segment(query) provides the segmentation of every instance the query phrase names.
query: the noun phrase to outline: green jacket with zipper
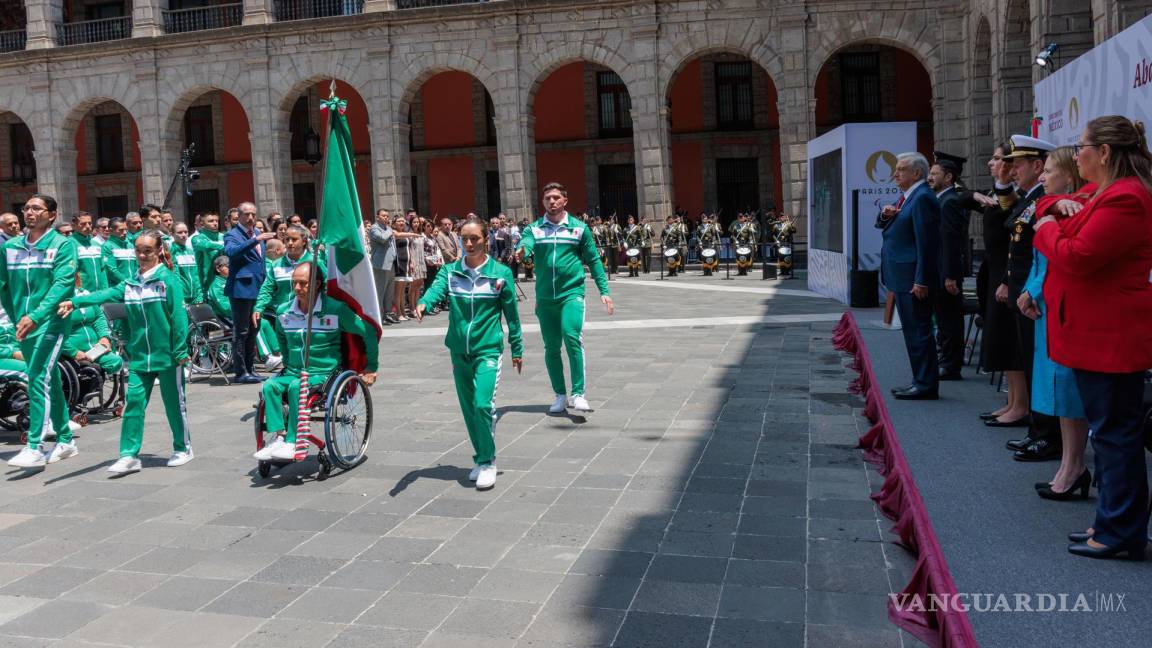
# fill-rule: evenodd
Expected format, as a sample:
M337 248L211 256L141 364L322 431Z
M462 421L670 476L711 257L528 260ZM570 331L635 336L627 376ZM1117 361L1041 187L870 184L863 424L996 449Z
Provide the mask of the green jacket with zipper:
M190 239L198 268L201 288L206 291L216 275L213 263L217 257L224 254L224 246L221 233L207 230L202 230Z
M85 236L75 232L72 237L76 244L77 248L78 266L77 271L81 281L80 287L89 291L98 290L107 287L107 278L103 265L103 249L101 243L93 240L91 236Z
M360 337L364 341L368 372L378 371L379 343L375 329L366 323L345 304L324 294L320 294L313 309L312 320L312 334L308 367L310 377L330 375L340 367L343 361L342 334L349 333ZM273 329L283 351L284 373L288 375L299 375L303 367L303 349L308 319L300 309L298 299L292 299L279 307Z
M448 297L450 314L448 330L444 342L453 354L477 356L489 354L501 355L504 348L504 331L500 321L502 317L508 322L508 338L513 359L522 357L524 349L513 276L509 268L490 257L477 271L470 272L461 259L445 265L437 274L436 279L419 301L426 309Z
M534 259L536 278L536 297L538 302L553 301L562 301L572 296L583 296L585 292L584 264L587 265L601 295L610 295L610 287L589 226L566 213L564 219L558 224L554 224L544 216L530 225L522 232L519 247Z
M74 293L77 270L76 243L70 238L50 229L34 244L29 244L25 235L18 236L3 245L3 255L0 259L0 297L12 323L16 325L27 315L37 326L29 336L34 337L45 334L68 334L71 325L68 319L57 317L56 310L61 302L71 299Z
M182 280L161 263L145 274L138 273L121 284L73 299L74 308L80 308L107 303L124 303L127 314L126 325L128 336L125 346L131 370L139 372L153 372L166 370L176 366L188 356L187 338L189 322L185 309Z
M174 269L184 283L184 295L186 303L200 303L204 301L203 289L197 262L194 251L190 245L180 245L172 241L169 245Z
M137 265L134 246L134 242L126 238L119 238L112 236L102 245L102 263L106 278L104 288L121 284L136 273Z
M73 357L80 351L87 352L98 344L101 338L112 339L111 331L102 308L98 306L89 306L80 308L75 308L70 316L72 331L65 340L62 350L64 356ZM75 292L78 298L91 293L82 289Z

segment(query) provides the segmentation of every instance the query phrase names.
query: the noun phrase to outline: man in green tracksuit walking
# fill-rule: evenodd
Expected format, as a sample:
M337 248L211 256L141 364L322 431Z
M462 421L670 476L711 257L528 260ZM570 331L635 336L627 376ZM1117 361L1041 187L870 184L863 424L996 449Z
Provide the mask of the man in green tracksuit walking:
M513 363L519 373L522 369L523 345L513 273L509 267L494 260L487 252L488 232L486 222L472 217L461 227L460 237L466 254L463 259L452 262L441 269L432 285L418 303L415 314L420 321L427 310L449 298L449 327L444 341L451 353L454 381L461 410L474 451L474 467L469 476L480 491L494 487L496 477L494 427L496 418L495 397L501 372L504 335L501 321L506 319Z
M134 246L139 265L138 273L123 283L61 303L58 312L63 319L69 317L74 309L109 303L124 303L126 308L127 352L130 358L126 405L122 421L119 458L107 471L121 475L139 471L142 465L138 455L142 447L145 413L155 382L159 384L165 411L173 439L173 453L167 463L169 467L182 466L193 459L187 415L183 365L188 359L187 335L188 319L184 304L183 281L161 262L162 235L154 230L146 230L137 235Z
M119 285L136 273L137 264L133 244L129 238L125 221L120 218L113 218L110 222L111 231L109 238L102 246L102 264L106 277L105 286L112 286Z
M580 412L592 411L586 399L585 364L582 331L585 313L585 285L584 264L588 266L609 315L613 314L614 308L606 275L588 225L567 214L567 190L558 183L550 183L544 186L543 201L546 214L523 231L516 258L533 257L536 269L536 314L539 321L545 348L545 363L556 399L548 412L555 414L561 413L569 406ZM571 400L569 403L561 355L561 344L566 348L572 376Z
M68 422L68 407L63 394L57 360L71 327L69 320L56 317L57 306L72 297L77 273L76 242L51 228L58 208L55 199L44 195L33 195L23 206L27 233L5 242L0 260L0 297L11 321L16 323L16 337L29 372L28 390L30 410L30 423L27 446L7 463L11 466L23 468L40 467L78 454ZM50 455L45 455L40 444L45 435L55 431L57 442Z
M293 271L291 278L292 289L296 298L282 304L278 310L274 328L284 355L284 369L280 374L264 381L262 387L265 406L265 422L268 431L276 435L276 439L256 452L254 456L259 461L277 460L290 461L295 458L301 372L304 368L303 355L308 318L305 314L312 266L311 262L300 262ZM342 363L342 333L350 333L361 338L365 346L367 366L361 377L369 387L375 382L378 365L379 347L376 332L345 304L322 293L324 274L318 271L315 276L315 301L311 309L312 333L308 363L308 386L322 386L332 373L338 370ZM281 403L287 398L289 415L285 420Z
M90 291L98 290L107 286L107 278L104 270L102 258L103 254L102 245L99 241L93 239L93 217L87 212L80 212L72 219L73 231L72 238L76 242L78 259L78 274L80 278L80 288Z

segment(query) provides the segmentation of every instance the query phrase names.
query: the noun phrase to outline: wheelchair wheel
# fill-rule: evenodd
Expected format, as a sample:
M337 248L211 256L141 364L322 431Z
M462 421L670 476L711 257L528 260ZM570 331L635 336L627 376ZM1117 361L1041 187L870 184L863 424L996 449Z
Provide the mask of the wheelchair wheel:
M214 322L209 321L189 326L188 339L189 354L190 360L189 365L192 373L199 375L210 375L218 371L218 367L227 370L230 365L231 355L231 344L226 342L217 344L214 349L208 340L212 335L222 333L224 329Z
M79 403L81 397L80 390L80 380L77 372L78 368L74 361L62 359L58 364L61 380L61 384L69 411L75 410Z
M99 406L101 411L107 411L114 410L116 406L122 405L125 397L126 387L126 376L123 370L114 374L106 374L104 383L101 388L101 398Z
M366 386L358 375L352 371L344 371L333 382L333 389L328 393L324 424L326 445L332 463L337 467L344 469L352 468L363 460L370 438L372 423L372 402Z

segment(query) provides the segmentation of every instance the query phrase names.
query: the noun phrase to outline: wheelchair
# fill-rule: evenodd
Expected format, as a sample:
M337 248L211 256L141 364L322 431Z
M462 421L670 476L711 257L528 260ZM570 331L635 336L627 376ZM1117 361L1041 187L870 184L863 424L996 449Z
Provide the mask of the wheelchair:
M356 371L336 370L321 386L310 387L307 399L310 423L323 423L323 437L311 432L298 435L296 461L279 460L259 461L258 471L261 478L268 478L274 468L279 468L301 461L306 457L308 444L317 446L319 469L316 479L320 481L327 479L334 468L349 470L363 462L371 436L373 407L368 388ZM254 419L256 450L260 450L273 441L275 436L267 430L265 413L267 405L262 390L255 405L256 413ZM282 402L277 405L287 410L287 403ZM286 420L286 425L294 425L294 421Z
M61 357L58 364L61 375L61 382L71 419L81 425L87 425L90 415L110 414L113 418L121 416L125 407L126 389L126 371L123 369L115 374L110 374L95 362L77 360L70 358Z
M30 426L28 389L25 381L13 376L2 376L0 380L0 428L7 431L20 433L20 443L24 445L27 441L27 432Z
M202 303L187 306L190 322L187 336L190 362L188 367L194 376L211 376L215 374L222 376L226 384L230 384L228 376L232 361L232 335L230 323L224 321L216 316L210 305Z

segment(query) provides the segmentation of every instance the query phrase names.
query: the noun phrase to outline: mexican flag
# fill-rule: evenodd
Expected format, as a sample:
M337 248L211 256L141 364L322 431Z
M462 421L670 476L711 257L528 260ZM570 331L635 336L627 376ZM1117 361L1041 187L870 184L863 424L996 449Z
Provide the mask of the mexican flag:
M345 116L346 102L334 96L321 102L321 109L328 111L330 124L326 154L318 235L319 242L324 245L327 257L327 295L345 303L361 318L374 327L379 338L382 328L373 273L365 247L362 216L354 177L352 139ZM363 349L350 349L355 364L363 358Z

